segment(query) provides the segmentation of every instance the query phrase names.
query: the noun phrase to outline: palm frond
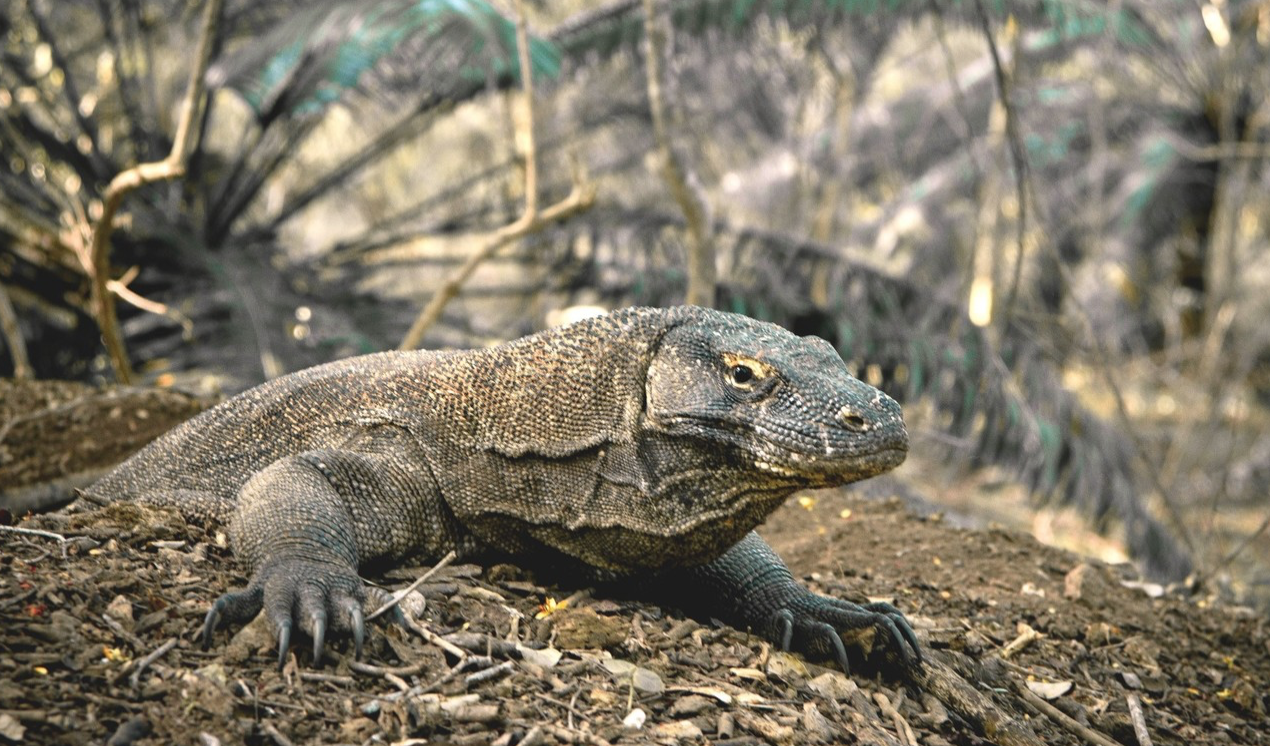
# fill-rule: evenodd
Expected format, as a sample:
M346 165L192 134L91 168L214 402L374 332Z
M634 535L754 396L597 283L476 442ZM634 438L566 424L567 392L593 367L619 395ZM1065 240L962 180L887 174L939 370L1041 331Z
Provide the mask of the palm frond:
M284 17L277 26L218 61L208 73L209 84L237 90L264 124L280 116L316 114L351 90L367 90L371 71L393 57L418 82L439 93L479 86L492 79L519 77L514 24L483 0L365 0L351 3L340 0L325 0ZM555 76L559 69L559 58L551 43L534 38L529 52L536 75Z

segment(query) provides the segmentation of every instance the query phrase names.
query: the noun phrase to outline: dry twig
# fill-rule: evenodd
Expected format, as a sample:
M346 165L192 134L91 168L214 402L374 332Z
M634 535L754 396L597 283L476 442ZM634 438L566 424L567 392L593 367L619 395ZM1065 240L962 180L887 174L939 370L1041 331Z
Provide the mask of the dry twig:
M457 555L455 551L449 551L442 559L405 589L393 593L392 599L386 602L367 617L365 621L372 621L399 604L401 600L411 593L435 574L453 561Z
M917 740L910 726L902 715L882 692L874 693L874 699L882 713L890 717L901 740L905 746L916 746Z
M132 373L119 327L110 283L109 248L116 215L126 195L140 186L157 181L184 176L186 160L194 138L193 133L197 114L203 103L204 80L219 19L222 0L208 0L205 7L203 27L171 150L167 157L160 161L140 164L117 174L111 181L104 194L102 213L93 230L91 242L84 264L92 284L92 306L118 380L125 384L132 382Z
M1012 679L1014 687L1019 696L1032 707L1046 715L1054 723L1095 746L1120 746L1117 742L1103 734L1086 727L1028 689L1025 683L1020 680Z
M13 375L15 379L29 379L34 377L34 373L30 363L25 343L18 322L17 316L4 284L0 283L0 329L7 345L14 365Z
M158 648L137 661L135 668L129 678L129 682L132 689L136 689L139 684L139 680L141 675L148 666L156 660L164 655L177 645L177 638L170 638Z
M1148 730L1140 700L1136 693L1130 692L1126 695L1126 700L1134 730L1139 746L1154 746Z
M645 62L650 111L662 174L674 198L684 215L688 238L688 284L685 301L692 305L713 306L715 297L716 269L714 243L710 231L713 222L710 207L696 176L682 161L673 148L664 102L661 64L666 52L666 35L657 0L643 0L646 49Z
M7 532L25 535L35 536L52 539L58 541L61 549L61 555L63 559L67 558L67 540L65 536L52 532L47 531L10 526L0 526L0 532ZM0 440L4 440L1 435Z
M1016 198L1018 203L1018 214L1016 224L1016 236L1017 250L1011 283L1001 317L1003 324L1008 324L1015 313L1015 306L1020 285L1026 245L1029 172L1029 164L1018 128L1018 117L1011 100L1010 75L1005 69L991 29L988 16L982 0L974 0L984 36L992 61L999 94L1005 117L1005 132L1015 171Z
M397 349L409 350L418 348L426 332L440 317L445 306L455 297L477 267L506 245L588 208L594 203L595 191L575 169L572 191L564 199L540 211L537 202L537 157L534 131L532 70L530 60L527 26L522 0L517 1L517 46L524 104L527 114L523 119L523 131L518 134L525 147L525 203L523 212L517 220L489 234L480 248L457 270L448 277L416 319Z

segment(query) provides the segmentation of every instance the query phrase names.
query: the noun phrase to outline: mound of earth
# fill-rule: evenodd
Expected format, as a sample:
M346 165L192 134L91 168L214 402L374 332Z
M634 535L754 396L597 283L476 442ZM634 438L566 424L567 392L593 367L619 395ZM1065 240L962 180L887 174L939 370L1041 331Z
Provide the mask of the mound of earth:
M832 666L782 653L743 631L687 619L673 610L542 585L513 566L448 566L429 577L407 601L419 615L416 630L375 622L361 664L353 661L348 640L332 641L323 665L314 669L308 650L297 650L278 671L273 640L258 621L241 630L218 633L207 652L197 642L204 615L214 597L246 582L218 535L206 536L174 515L126 506L50 515L19 524L66 537L5 533L0 561L0 743L367 743L536 744L566 743L866 744L1254 744L1270 742L1270 632L1265 618L1249 611L1161 593L1123 569L1093 563L1014 533L955 529L939 518L913 516L900 502L841 491L815 494L781 509L761 531L813 587L845 598L888 598L906 611L925 645L929 663L919 671L898 671L875 652L876 665L847 676ZM430 568L400 568L376 580L402 587Z

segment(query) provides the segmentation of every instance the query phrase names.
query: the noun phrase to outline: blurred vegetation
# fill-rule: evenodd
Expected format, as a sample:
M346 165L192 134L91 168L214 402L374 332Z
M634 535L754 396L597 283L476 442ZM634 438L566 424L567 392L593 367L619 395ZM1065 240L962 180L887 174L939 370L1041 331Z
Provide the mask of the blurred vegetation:
M579 165L598 191L590 208L524 239L483 264L425 338L424 346L475 346L520 335L573 306L682 303L689 247L705 233L717 256L717 305L830 339L859 375L900 397L913 424L915 453L1019 481L1039 500L1075 506L1099 527L1120 531L1133 555L1158 577L1199 576L1245 597L1269 597L1270 386L1270 6L1268 0L971 0L630 0L531 4L538 190L545 204L570 193ZM332 358L397 346L420 308L483 237L517 219L525 199L525 111L513 105L518 75L514 10L495 0L287 0L266 4L226 0L213 36L208 91L182 178L141 186L125 199L110 242L110 279L130 364L164 385L214 373L230 389ZM113 377L91 301L91 235L112 177L168 154L203 26L201 2L175 0L6 0L0 15L0 322L6 322L0 369L14 370L21 338L36 376L91 380ZM645 6L658 6L666 32L656 73L662 113L650 107ZM690 199L678 199L665 178L667 161L676 162Z

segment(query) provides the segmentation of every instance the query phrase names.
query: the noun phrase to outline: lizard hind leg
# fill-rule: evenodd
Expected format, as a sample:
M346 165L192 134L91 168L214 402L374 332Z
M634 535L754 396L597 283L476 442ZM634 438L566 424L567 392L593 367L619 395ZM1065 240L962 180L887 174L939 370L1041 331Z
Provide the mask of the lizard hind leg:
M339 461L333 453L311 452L281 459L253 476L241 489L238 507L229 528L235 553L251 567L252 577L247 588L226 593L215 601L204 623L204 645L221 623L244 623L263 611L277 635L280 667L286 660L294 630L305 632L313 641L313 663L320 661L329 632L351 633L356 655L360 655L366 631L362 609L367 593L358 572L359 550L351 509L328 465Z
M348 631L353 637L355 658L360 659L365 638L365 625L362 607L365 594L362 582L355 572L342 571L326 563L314 563L292 558L278 558L264 562L245 589L225 593L214 602L205 618L202 635L202 645L205 650L209 647L214 633L220 626L248 623L263 610L278 636L278 665L282 667L290 650L293 629L297 626L313 640L313 663L321 660L328 630Z

